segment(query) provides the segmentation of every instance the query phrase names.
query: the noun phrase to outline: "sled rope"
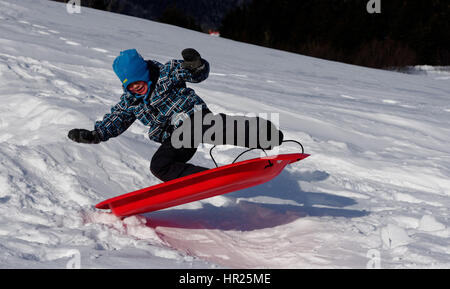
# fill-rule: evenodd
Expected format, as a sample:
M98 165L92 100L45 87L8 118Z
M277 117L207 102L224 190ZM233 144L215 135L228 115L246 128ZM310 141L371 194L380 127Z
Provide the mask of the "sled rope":
M218 166L212 154L212 150L217 146L215 145L210 149L209 153L211 157L211 158L213 161L216 167L218 167Z
M236 157L232 163L235 163L238 158L245 153L255 149L258 149L256 148L250 148L252 149L248 149L241 153ZM267 156L268 156L265 150L261 148L261 149L266 155ZM269 162L270 164L270 161Z
M304 154L304 149L303 145L299 142L295 140L283 140L282 143L287 142L293 142L298 144L298 146L299 144L302 150L302 154Z
M244 154L258 148L251 148L246 150L241 153L233 160L232 164L236 162L238 158ZM300 146L302 150L302 154L304 154L304 149L303 145L299 142L295 140L283 140L282 143L288 142L292 142L296 143ZM209 153L213 162L214 162L215 166L218 167L217 163L214 158L212 154L212 150L217 146L215 145L210 149ZM265 154L267 156L268 156L266 151L264 149L260 148ZM269 159L269 165L265 167L268 167L272 165L272 164Z

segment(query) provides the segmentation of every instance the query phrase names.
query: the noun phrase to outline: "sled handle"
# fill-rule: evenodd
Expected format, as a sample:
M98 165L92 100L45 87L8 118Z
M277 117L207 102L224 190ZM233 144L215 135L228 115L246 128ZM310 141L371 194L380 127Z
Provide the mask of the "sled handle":
M238 158L242 155L252 150L256 149L258 148L250 148L241 153L233 160L232 164L235 163ZM212 154L212 150L217 146L215 145L210 149L209 153L217 169L218 166L217 163L214 158ZM270 161L271 160L268 160L269 164L265 167L269 167L273 165ZM265 150L261 148L262 151L268 156Z
M302 150L302 154L304 154L304 149L303 145L299 142L295 140L283 140L282 143L288 142L292 142L296 143L300 146ZM235 163L238 158L242 155L246 153L255 149L257 148L250 148L241 153L236 157L232 163ZM212 154L212 150L217 146L215 145L210 149L209 153L217 169L218 166L217 163L214 158ZM268 159L269 164L266 167L266 168L272 166L273 164ZM260 148L266 155L267 156L268 156L266 151L264 149Z
M248 149L241 153L236 157L232 163L235 163L238 158L245 153L246 153L255 149L259 149L259 148L252 148ZM261 148L260 148L266 155L268 158L268 156L265 150ZM270 164L270 159L269 162Z
M213 161L217 169L218 166L212 154L212 150L216 147L216 145L212 145L214 146L210 149L209 153L211 157L211 158Z
M304 149L303 145L299 142L295 140L283 140L282 143L289 142L293 142L298 144L298 146L299 144L302 150L302 154L304 154Z
M292 142L296 143L300 146L302 150L302 154L304 154L304 149L303 145L299 142L295 140L283 140L281 144L280 145L285 142ZM245 151L238 155L232 163L236 163L235 162L239 157L245 153L255 149L257 148L252 148ZM265 168L269 167L273 165L270 161L271 160L268 160L269 164ZM264 152L267 157L268 157L268 155L264 149L260 148L258 149L260 149Z

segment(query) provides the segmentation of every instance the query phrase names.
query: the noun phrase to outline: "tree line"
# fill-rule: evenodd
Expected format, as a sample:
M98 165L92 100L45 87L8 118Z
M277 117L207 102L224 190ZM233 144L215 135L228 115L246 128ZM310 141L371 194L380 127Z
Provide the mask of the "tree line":
M206 0L81 0L83 6L154 20L194 30L207 32L207 26L219 26L220 36L235 40L326 59L377 68L400 67L423 64L434 65L450 65L450 0L377 0L381 5L381 13L369 13L367 9L368 0L221 0L220 5ZM198 16L206 13L215 16L206 26ZM218 11L228 11L230 7L236 7L222 17ZM196 11L197 17L193 17L189 10ZM65 3L69 0L53 0Z
M450 2L446 0L380 0L381 12L370 14L367 9L368 0L254 0L248 5L236 8L223 19L220 31L221 36L236 40L331 60L378 68L397 67L422 64L437 65L450 65Z

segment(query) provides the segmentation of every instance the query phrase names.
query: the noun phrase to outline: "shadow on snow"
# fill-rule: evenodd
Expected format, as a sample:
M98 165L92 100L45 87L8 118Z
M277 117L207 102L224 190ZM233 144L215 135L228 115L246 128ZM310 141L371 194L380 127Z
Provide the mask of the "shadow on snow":
M273 180L257 186L227 194L225 195L235 200L229 204L219 207L206 203L200 209L172 209L153 212L145 215L148 221L147 225L154 228L159 226L198 229L209 229L249 231L259 229L269 228L289 223L306 216L313 216L320 217L324 216L352 218L365 216L370 214L366 211L353 210L344 208L356 204L355 199L324 193L302 191L298 181L311 182L323 181L329 177L328 173L321 171L300 172L290 173L285 170Z

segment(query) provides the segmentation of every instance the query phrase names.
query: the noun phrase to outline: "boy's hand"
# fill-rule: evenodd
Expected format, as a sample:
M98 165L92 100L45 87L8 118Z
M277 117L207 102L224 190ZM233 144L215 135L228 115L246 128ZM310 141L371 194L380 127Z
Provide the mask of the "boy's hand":
M195 71L199 69L203 65L200 54L194 49L192 48L187 48L182 51L182 56L184 60L185 61L181 64L182 68L192 71Z
M72 141L80 143L92 144L96 144L100 143L100 139L98 134L95 130L91 131L83 129L73 129L69 131L68 136Z

